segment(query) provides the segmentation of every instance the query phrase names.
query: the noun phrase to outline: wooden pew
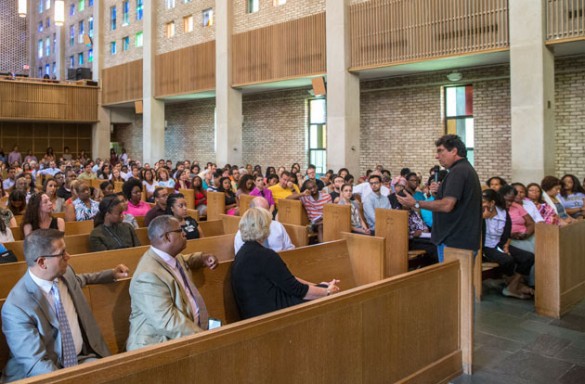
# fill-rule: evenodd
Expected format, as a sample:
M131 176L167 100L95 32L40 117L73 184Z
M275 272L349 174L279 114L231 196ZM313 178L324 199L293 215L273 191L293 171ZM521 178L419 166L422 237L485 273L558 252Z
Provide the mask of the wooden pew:
M217 220L209 221L204 221L198 222L201 230L203 231L204 237L209 237L221 235L225 235L223 221L220 219Z
M207 194L207 220L220 220L220 215L225 213L225 194L221 192L213 192L209 191Z
M145 216L135 216L136 221L139 227L145 227L144 220L145 222Z
M95 189L99 190L100 188L100 184L107 180L99 179L94 179L90 180L90 186L94 188Z
M192 189L179 189L179 191L178 192L184 195L187 205L188 210L189 209L195 209L195 199L194 190Z
M83 382L87 384L98 383L190 382L194 381L233 382L236 377L239 382L273 382L277 380L286 383L340 382L344 383L383 382L418 382L425 383L446 382L464 372L471 373L472 357L469 342L472 338L467 319L464 323L460 321L462 314L467 312L471 292L464 292L463 270L464 264L456 260L436 265L403 275L347 290L333 296L225 326L215 330L103 359L30 379L30 383L52 382L57 383ZM229 282L229 270L221 264L218 271L204 270L202 277L209 286L200 288L206 301L218 302L225 288L220 284ZM216 285L217 299L210 296L211 285ZM217 369L217 361L230 361ZM211 275L215 272L220 272L213 281ZM472 260L467 253L460 258Z
M376 224L375 230L376 236L385 238L385 277L389 277L408 272L408 243L409 239L408 212L404 210L392 210L379 208L375 210Z
M329 204L325 204L323 212L323 241L331 241L339 239L343 237L340 233L344 232L351 232L351 209L349 205Z
M306 226L302 226L290 224L283 224L286 231L295 247L300 247L307 246L309 243L308 231ZM241 216L220 215L223 221L224 229L224 233L237 233L238 229L239 221Z
M284 224L290 224L307 226L309 222L306 211L302 204L299 200L280 199L278 203L278 221Z
M123 181L115 181L114 184L114 192L117 193L122 192L122 188L124 183Z
M535 266L535 305L537 313L544 316L559 318L585 297L585 259L582 254L585 247L585 220L563 227L541 223L536 223Z
M362 285L381 280L385 277L385 239L381 237L366 236L357 234L353 234L349 232L342 232L341 236L346 241L355 280L358 285Z
M94 226L94 220L88 220L86 221L65 222L65 234L68 235L89 234L93 230Z
M252 196L243 194L239 196L239 212L240 216L243 216L244 214L249 208L250 202L257 196Z
M242 216L235 216L224 214L220 214L220 218L222 221L223 225L224 233L229 234L227 233L235 234L238 232L239 228L238 228L241 217Z

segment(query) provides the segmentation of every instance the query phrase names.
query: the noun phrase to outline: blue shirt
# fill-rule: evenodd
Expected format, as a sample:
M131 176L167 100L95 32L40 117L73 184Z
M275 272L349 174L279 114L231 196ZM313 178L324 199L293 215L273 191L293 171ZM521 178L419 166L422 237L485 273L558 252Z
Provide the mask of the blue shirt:
M376 208L392 209L388 197L373 192L368 195L365 199L363 209L364 207L364 215L366 219L368 225L371 230L375 230L375 212Z

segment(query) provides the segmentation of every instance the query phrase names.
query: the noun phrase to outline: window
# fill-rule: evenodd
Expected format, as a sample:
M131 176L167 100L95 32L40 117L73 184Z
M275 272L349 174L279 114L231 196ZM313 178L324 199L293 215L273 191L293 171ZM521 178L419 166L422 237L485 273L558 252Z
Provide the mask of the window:
M474 131L473 108L473 89L472 85L463 86L445 87L445 112L446 132L449 134L456 134L461 137L467 148L467 156L470 163L474 165Z
M45 9L47 9L47 10L51 8L51 0L45 0Z
M273 0L273 6L278 6L286 4L286 0Z
M50 18L49 16L46 20L46 22L45 27L48 28L49 28L51 24L50 22Z
M57 71L57 69L56 62L53 62L52 65L52 74L55 78L56 77Z
M93 62L93 49L89 49L88 52L88 62L91 63Z
M43 40L41 39L39 40L38 41L38 58L42 58L43 56L44 49L43 48Z
M57 44L56 33L53 33L53 54L57 53L56 52Z
M184 5L185 4L190 3L193 1L191 0L183 0Z
M82 52L78 54L78 63L80 66L84 64L84 53Z
M79 23L79 30L78 39L78 43L83 43L84 41L84 22L82 19Z
M38 10L39 14L43 13L43 1L39 1L38 6Z
M247 13L255 13L259 11L259 0L247 0Z
M94 4L94 0L89 0L88 2L88 6L93 6Z
M136 0L136 20L142 20L143 16L143 0Z
M110 43L110 53L111 55L115 55L117 53L117 49L116 42L114 41Z
M46 75L50 75L50 64L46 64L45 67L45 73Z
M50 37L47 37L45 40L45 56L50 56L51 52L51 41Z
M194 27L193 16L191 15L183 18L183 20L184 32L189 33L187 32L192 32Z
M41 20L38 25L38 29L37 27L38 32L43 32L44 26L43 22Z
M73 2L70 6L70 13L69 11L70 16L73 16L75 13L75 5Z
M175 7L176 5L176 1L174 0L166 0L166 3L167 9L171 9Z
M110 9L110 22L111 30L116 30L116 19L117 17L116 6L112 6Z
M122 39L123 45L123 51L128 51L130 47L130 40L129 36L127 36Z
M202 25L205 27L213 25L213 9L211 8L207 9L202 11Z
M78 12L82 12L85 8L85 0L78 0Z
M123 11L123 24L124 26L129 24L129 11L130 9L129 0L125 0L122 5Z
M166 37L169 38L173 37L175 34L175 24L174 22L170 22L166 24Z
M40 78L44 77L43 76L43 72L42 74L43 69L42 66L40 67L38 67L38 73L37 77Z
M74 68L75 64L75 60L73 55L69 57L69 66L70 68Z
M135 40L135 46L138 47L142 47L143 45L143 31L136 33Z
M75 27L76 26L72 25L70 27L70 46L74 46L75 42Z
M94 20L93 16L90 16L88 20L88 35L93 38L94 34Z
M327 118L326 107L326 99L322 98L309 100L309 125L308 129L309 147L309 163L316 166L316 172L323 175L326 171L326 144L327 140L326 133L326 122Z

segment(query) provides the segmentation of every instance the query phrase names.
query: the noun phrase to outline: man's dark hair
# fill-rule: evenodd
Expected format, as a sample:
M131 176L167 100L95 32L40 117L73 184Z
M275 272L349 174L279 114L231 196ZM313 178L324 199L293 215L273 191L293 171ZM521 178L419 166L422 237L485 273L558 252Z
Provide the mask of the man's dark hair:
M214 172L213 177L214 179L221 178L223 174L223 169L219 169L219 168Z
M63 238L64 233L56 229L37 229L27 236L24 241L24 249L25 259L29 267L34 266L37 259L43 255L49 255L54 251L53 246L53 241Z
M373 174L368 177L368 181L370 182L373 180L371 179L377 178L379 182L382 182L382 179L380 175L376 174Z
M286 176L290 178L291 177L291 173L290 172L285 170L285 172L284 170L281 174L281 176Z
M154 198L158 198L159 196L159 192L167 188L161 187L156 187L154 192L153 194Z
M413 178L413 176L417 178L418 181L418 176L415 172L411 172L409 173L405 176L405 179L408 181L412 176Z
M410 169L408 168L402 168L400 172L400 176L405 177L406 177L407 174L411 173Z
M308 164L310 165L307 167L307 170L310 169L316 170L316 166L312 164Z
M436 140L435 144L437 147L442 145L446 149L449 151L456 147L458 156L463 158L467 158L467 151L466 147L464 143L458 135L449 134L443 136L437 140Z

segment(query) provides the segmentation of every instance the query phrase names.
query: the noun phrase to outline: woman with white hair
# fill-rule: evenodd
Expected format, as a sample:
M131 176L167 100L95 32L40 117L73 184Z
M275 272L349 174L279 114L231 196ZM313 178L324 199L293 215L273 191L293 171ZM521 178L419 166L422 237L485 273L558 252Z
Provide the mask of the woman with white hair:
M339 291L337 284L339 280L334 279L329 282L316 285L293 276L289 269L277 253L270 249L263 246L264 241L269 237L272 216L268 211L262 208L249 208L240 221L239 228L244 244L237 253L231 272L231 281L234 294L242 319L249 318L292 306L301 303L306 300L311 300L326 296Z

